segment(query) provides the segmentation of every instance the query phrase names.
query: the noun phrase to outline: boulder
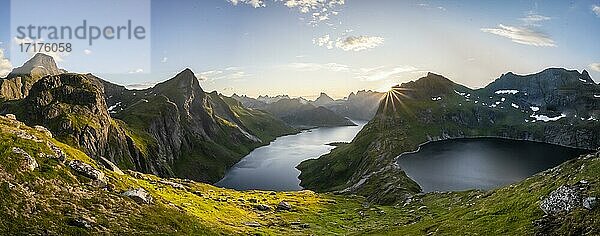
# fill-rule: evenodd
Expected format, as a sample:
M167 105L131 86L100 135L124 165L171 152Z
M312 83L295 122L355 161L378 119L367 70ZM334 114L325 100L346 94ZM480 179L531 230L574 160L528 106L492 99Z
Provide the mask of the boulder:
M251 222L245 222L244 225L251 227L261 227L261 224L257 222L253 221Z
M262 204L258 204L258 205L253 206L256 207L254 208L260 211L267 211L271 209L271 207L267 205Z
M595 209L594 208L597 204L597 198L595 197L588 197L583 200L583 207L589 210Z
M31 171L35 170L39 166L36 160L30 155L22 149L17 147L13 147L12 150L13 153L18 155L22 158L22 162L21 166L22 170L27 171Z
M38 125L34 126L33 128L36 130L44 134L48 137L51 138L53 137L51 132L46 128L42 126Z
M92 226L91 222L85 219L81 218L73 218L75 219L71 219L67 222L68 224L68 225L77 227L87 229L92 228Z
M290 211L292 208L291 204L289 204L289 203L285 201L281 201L277 206L277 210L282 211Z
M106 168L120 175L124 175L124 173L120 170L121 169L117 166L112 162L105 158L101 156L99 158L100 165L101 164Z
M128 197L141 204L151 204L153 199L152 197L145 189L141 188L137 188L137 189L130 190L123 193L121 194L124 196Z
M164 180L160 180L159 183L163 184L168 185L176 189L180 189L185 190L185 186L179 183L177 183L169 181Z
M105 181L105 177L104 173L88 164L78 160L73 160L68 163L69 167L79 174L89 178L93 180L98 180L103 182Z
M67 154L58 147L53 143L51 142L47 142L47 144L54 153L54 155L49 157L55 159L62 163L64 163L65 162L67 158Z
M546 214L553 215L564 212L568 213L580 205L582 201L582 197L579 192L575 189L569 186L561 186L549 194L541 203L540 207Z

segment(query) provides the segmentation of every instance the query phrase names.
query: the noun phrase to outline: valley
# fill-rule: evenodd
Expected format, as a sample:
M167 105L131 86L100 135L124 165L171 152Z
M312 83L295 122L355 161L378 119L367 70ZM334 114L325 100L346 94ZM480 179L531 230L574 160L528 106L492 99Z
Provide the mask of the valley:
M485 88L473 90L433 73L417 80L396 86L386 93L360 91L337 101L323 93L314 101L286 96L252 98L236 95L228 97L216 92L204 92L196 75L188 68L163 82L144 90L130 90L90 74L69 73L63 70L40 71L20 69L21 77L11 76L3 80L4 90L0 121L0 162L2 218L0 233L17 231L35 234L220 234L319 234L380 234L385 235L447 233L526 234L563 234L571 231L593 234L599 231L597 199L599 189L597 180L600 157L595 149L600 146L599 131L600 104L596 96L600 90L587 73L555 68L524 76L507 73ZM556 155L553 161L536 158L541 165L518 174L516 179L499 173L492 181L508 178L490 187L474 185L459 188L431 189L411 168L398 159L427 142L436 143L483 137L492 137L534 141L577 148L565 153L545 146ZM21 68L57 68L51 57L39 53ZM430 171L436 167L424 166L417 172ZM523 165L523 159L512 159L514 165ZM472 157L467 162L481 161L492 160ZM353 120L357 118L371 118L368 123ZM506 152L496 157L499 161Z

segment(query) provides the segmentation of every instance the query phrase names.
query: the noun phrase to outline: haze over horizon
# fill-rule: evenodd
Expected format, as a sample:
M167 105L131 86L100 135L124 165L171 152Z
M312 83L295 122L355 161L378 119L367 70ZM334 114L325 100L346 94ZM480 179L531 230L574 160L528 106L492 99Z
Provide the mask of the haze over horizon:
M199 2L188 0L175 4L164 1L152 1L151 15L152 25L152 68L137 68L135 60L122 74L96 73L94 61L117 55L123 51L79 49L67 55L54 55L60 67L70 71L94 73L104 79L133 88L143 88L168 79L185 68L191 68L201 80L201 85L207 91L217 91L226 95L236 94L252 96L286 94L295 97L316 98L322 91L334 98L341 98L359 90L385 91L394 85L422 77L428 72L438 73L458 83L474 88L482 87L505 73L530 74L551 67L559 67L581 71L586 69L597 83L600 79L600 27L593 27L600 23L600 2L591 0L574 2L554 1L520 1L501 4L473 1L454 2L436 1L303 1L219 0ZM1 27L0 35L0 77L15 67L19 66L25 61L9 61L9 44L14 43L8 27ZM10 0L0 0L0 23L8 22Z

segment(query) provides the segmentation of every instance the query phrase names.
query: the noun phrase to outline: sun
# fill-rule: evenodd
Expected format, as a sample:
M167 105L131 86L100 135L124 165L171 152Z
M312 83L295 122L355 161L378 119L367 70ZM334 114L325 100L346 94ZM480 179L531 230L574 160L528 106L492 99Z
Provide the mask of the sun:
M383 111L387 113L387 112L392 110L393 114L398 114L398 109L402 108L406 111L410 112L408 108L405 104L403 100L404 99L408 98L408 97L405 92L410 90L408 89L397 86L393 86L392 88L385 93L383 98L382 99L383 107Z

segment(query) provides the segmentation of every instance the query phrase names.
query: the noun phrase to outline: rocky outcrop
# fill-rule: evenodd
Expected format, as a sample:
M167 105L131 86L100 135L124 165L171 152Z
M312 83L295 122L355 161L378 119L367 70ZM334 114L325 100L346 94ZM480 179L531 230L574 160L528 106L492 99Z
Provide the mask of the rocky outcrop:
M13 147L12 152L18 156L21 160L21 170L26 171L31 171L35 170L39 166L36 160L32 156L22 149L21 148Z
M141 204L151 204L153 200L152 196L144 189L142 188L139 188L131 190L122 193L122 195L128 197Z
M105 176L106 177L104 173L88 164L78 160L72 160L68 162L67 166L68 166L77 173L93 180L97 180L103 182L107 181L106 180Z
M19 102L6 104L5 109L16 112L24 121L49 137L54 137L68 144L79 147L87 154L97 159L101 156L105 156L113 162L130 166L135 169L149 171L153 167L147 163L140 151L134 144L133 139L127 135L125 130L109 116L104 98L103 88L97 77L89 74L85 75L80 74L64 73L65 74L47 76L39 80L31 89L28 96ZM25 106L29 109L20 109Z
M0 80L0 100L16 100L24 98L28 95L33 84L43 77L49 75L57 75L63 73L57 66L53 58L47 54L38 53L24 64L23 66L16 68L5 78Z
M544 213L553 215L564 212L569 212L576 208L581 206L582 198L580 194L577 189L566 186L560 186L559 188L550 193L548 197L541 202L540 207L544 212Z
M294 131L291 127L263 112L246 109L234 100L226 98L216 93L206 93L201 87L197 78L191 70L186 69L170 79L146 90L128 90L122 86L103 81L105 99L112 117L123 121L129 126L129 132L137 135L136 145L141 147L153 166L148 170L140 170L163 176L174 176L209 182L216 182L224 175L225 170L254 148L267 143L276 137Z
M291 211L292 209L292 205L289 203L285 201L281 201L277 206L276 210L277 209L279 211Z

